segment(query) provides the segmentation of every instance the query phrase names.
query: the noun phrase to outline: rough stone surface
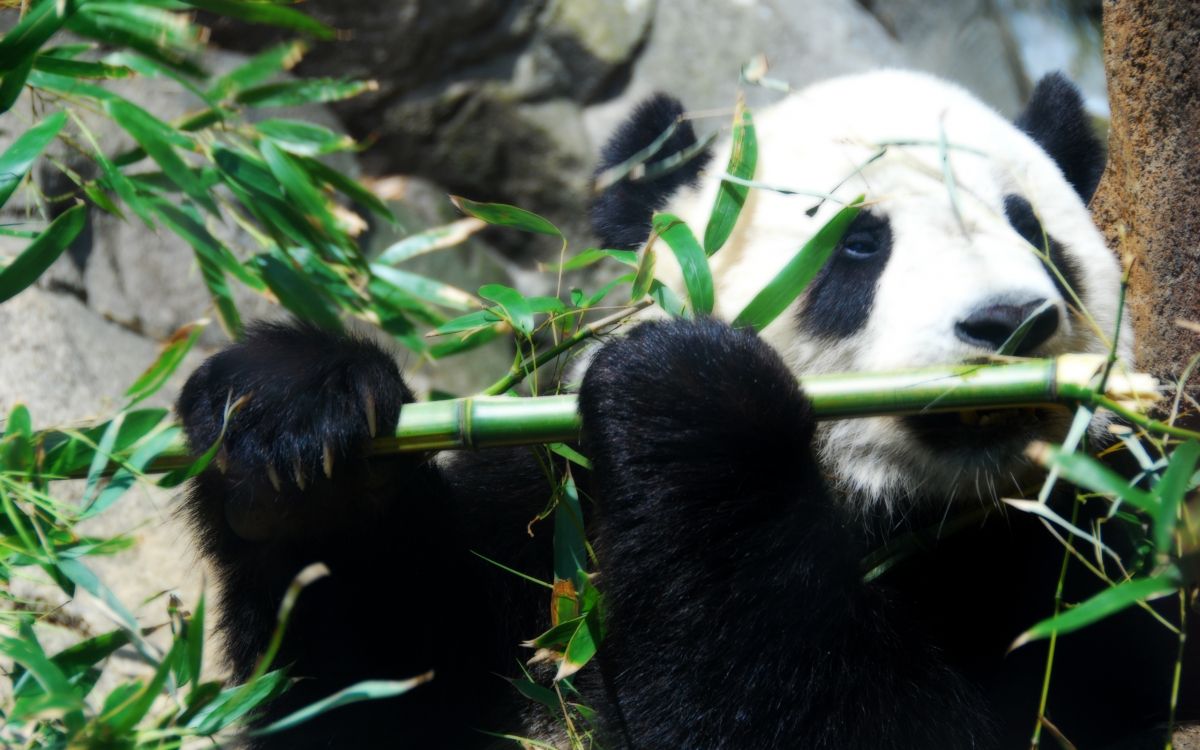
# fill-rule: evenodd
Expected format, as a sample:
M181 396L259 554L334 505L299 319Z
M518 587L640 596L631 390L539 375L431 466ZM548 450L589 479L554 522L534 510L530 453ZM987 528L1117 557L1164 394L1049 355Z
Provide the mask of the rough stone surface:
M1128 304L1137 337L1135 355L1138 366L1168 380L1178 378L1197 347L1197 336L1176 326L1177 319L1200 322L1200 178L1200 155L1200 68L1195 63L1195 51L1200 48L1200 16L1191 5L1162 0L1123 0L1104 4L1104 50L1112 112L1108 164L1092 206L1095 219L1105 232L1110 245L1132 261ZM1189 391L1196 393L1195 378Z

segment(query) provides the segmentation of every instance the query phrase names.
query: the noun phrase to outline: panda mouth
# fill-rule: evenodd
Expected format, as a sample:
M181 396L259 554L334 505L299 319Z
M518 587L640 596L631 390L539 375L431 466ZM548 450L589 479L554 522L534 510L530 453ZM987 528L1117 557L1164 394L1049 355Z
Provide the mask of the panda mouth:
M1019 454L1030 441L1044 437L1051 425L1059 422L1050 410L1039 408L1017 408L1011 409L973 410L905 416L902 421L911 434L931 449L941 453L976 453L985 452L990 455Z

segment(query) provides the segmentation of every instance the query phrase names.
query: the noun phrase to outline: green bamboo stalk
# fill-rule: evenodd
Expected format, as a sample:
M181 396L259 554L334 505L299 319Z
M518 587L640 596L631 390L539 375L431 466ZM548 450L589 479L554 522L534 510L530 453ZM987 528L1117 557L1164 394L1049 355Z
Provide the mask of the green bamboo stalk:
M806 376L800 380L819 420L985 409L999 409L1084 403L1119 408L1123 414L1137 416L1136 408L1158 399L1157 383L1148 375L1111 376L1106 394L1092 389L1104 367L1104 355L1064 355L1054 359L1023 360L999 364L957 365L882 373L862 373ZM409 403L402 408L394 436L377 438L369 445L368 454L379 455L401 452L464 449L469 450L578 440L581 426L575 394L527 398L480 396L433 402ZM165 472L189 465L193 460L180 439L149 464L146 473ZM73 479L86 475L86 469L70 475Z

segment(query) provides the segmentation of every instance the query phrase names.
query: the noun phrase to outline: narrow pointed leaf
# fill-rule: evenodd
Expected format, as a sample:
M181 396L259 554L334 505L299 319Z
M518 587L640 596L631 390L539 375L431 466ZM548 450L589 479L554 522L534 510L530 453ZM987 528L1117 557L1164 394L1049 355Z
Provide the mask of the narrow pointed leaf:
M800 295L832 255L846 229L858 214L863 197L861 196L833 216L799 251L777 275L755 297L734 319L734 327L752 327L758 330L764 329Z
M653 231L667 243L680 265L692 310L695 314L706 315L712 312L714 301L713 280L706 255L688 226L676 216L664 213L655 215L652 223Z
M499 203L480 203L458 196L451 196L451 202L464 213L473 216L493 225L507 227L529 232L562 237L561 231L553 224L539 215L518 207Z
M333 131L321 126L297 120L283 119L267 119L255 124L255 129L272 140L281 148L293 153L309 156L320 155L353 148L355 144L354 140L348 136Z
M1070 482L1091 491L1118 498L1149 514L1153 518L1158 519L1161 513L1161 506L1151 494L1131 485L1129 481L1104 465L1089 455L1078 453L1066 453L1049 445L1046 450L1049 460L1046 466L1057 468L1061 476Z
M264 280L283 306L303 319L313 322L329 330L342 330L342 322L320 288L316 286L303 275L296 271L291 264L272 255L265 255L255 259Z
M434 678L433 671L405 680L394 681L382 680L373 680L360 682L331 695L285 717L261 729L250 733L255 736L265 735L291 728L336 708L364 701L394 697L408 692Z
M284 5L267 2L249 2L238 0L183 0L189 5L223 16L240 19L251 23L269 25L309 34L320 39L333 39L333 29L302 13Z
M174 373L194 344L200 334L207 325L207 321L199 321L184 325L174 332L162 349L153 364L143 372L127 390L125 395L131 399L131 404L141 400L158 391L170 376Z
M717 196L704 233L704 252L710 257L723 246L732 232L749 192L749 186L722 181L718 189ZM758 150L755 129L750 112L740 100L735 111L732 135L732 149L726 169L727 173L744 180L753 180L756 168Z
M36 52L66 21L78 9L79 3L73 0L61 3L56 0L42 0L33 4L25 16L0 39L0 73L7 73L26 64Z
M52 222L25 250L0 271L0 303L9 299L32 284L62 253L82 230L86 219L86 206L78 205L69 209Z
M169 179L196 203L215 215L220 213L211 197L174 148L179 147L190 149L193 145L185 136L140 108L126 101L114 100L105 103L106 108L115 121L126 130L162 169Z
M516 290L501 284L487 284L479 288L480 296L497 304L515 329L526 335L531 335L534 327L534 314L528 301Z
M1154 488L1162 506L1155 523L1154 529L1156 549L1162 553L1170 552L1172 537L1176 526L1179 507L1187 490L1200 455L1200 443L1190 440L1176 447L1171 455L1168 465L1161 478Z
M20 183L36 159L61 130L66 120L66 112L58 112L47 117L17 138L0 157L0 206L4 205Z
M1165 574L1156 577L1126 581L1106 590L1079 604L1037 624L1019 636L1010 648L1012 650L1032 641L1048 637L1055 633L1064 634L1077 630L1121 611L1142 601L1171 593L1178 588L1178 582L1173 575Z
M237 93L234 98L240 104L259 107L282 107L331 102L347 99L377 88L377 84L372 81L350 81L328 78L318 78L266 84L245 89Z
M32 69L32 59L5 73L0 81L0 114L9 111L18 100L23 90Z

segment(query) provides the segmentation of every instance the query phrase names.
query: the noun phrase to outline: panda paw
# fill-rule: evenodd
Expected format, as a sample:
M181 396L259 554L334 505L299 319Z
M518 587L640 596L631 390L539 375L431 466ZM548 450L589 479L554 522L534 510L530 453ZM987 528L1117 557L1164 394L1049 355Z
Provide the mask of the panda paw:
M793 462L810 458L814 423L809 402L802 393L796 378L777 353L751 330L735 330L719 320L701 319L646 323L605 345L590 364L581 388L580 405L586 446L601 467L614 474L644 471L659 477L677 467L697 478L709 474L751 476L761 472L778 474L778 461Z
M203 452L225 431L223 443L216 462L231 486L260 489L259 496L299 495L334 482L335 487L345 486L345 475L360 469L362 448L377 432L395 426L402 403L413 400L392 357L371 342L343 334L329 332L305 323L261 323L248 330L246 338L208 359L187 381L176 406L193 452ZM224 418L229 404L238 404L226 427Z

